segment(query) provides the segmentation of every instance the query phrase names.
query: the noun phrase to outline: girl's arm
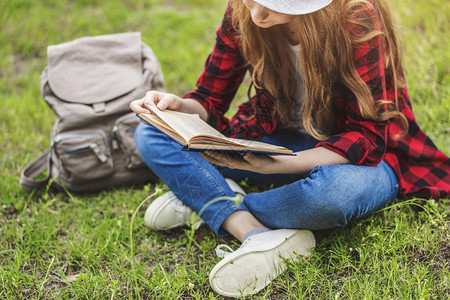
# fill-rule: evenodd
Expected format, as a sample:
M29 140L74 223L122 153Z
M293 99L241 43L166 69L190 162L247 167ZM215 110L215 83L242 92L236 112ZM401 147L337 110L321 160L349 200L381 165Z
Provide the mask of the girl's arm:
M207 122L218 130L231 137L235 137L243 139L260 139L264 134L269 134L275 130L277 126L277 121L273 114L274 98L262 89L256 88L256 95L249 101L240 105L236 114L229 120L225 115L241 83L248 68L247 64L241 52L241 47L237 33L231 22L231 7L227 8L221 27L217 30L216 41L212 52L206 61L204 70L197 81L195 90L185 95L185 98L194 99L200 103L208 114Z
M239 87L242 82L247 69L238 45L236 33L230 22L231 14L230 8L228 8L221 25L216 32L216 42L211 53L206 60L204 69L197 81L195 89L183 97L198 102L204 109L207 113L207 122L221 132L229 125L229 120L224 116Z
M183 99L182 102L181 106L179 111L187 113L196 114L198 114L202 120L207 121L208 119L208 113L205 109L197 100L191 99Z
M296 156L287 156L281 155L273 156L269 156L261 154L246 153L243 157L219 151L204 151L201 155L210 162L216 165L223 166L234 169L238 169L250 171L263 174L296 174L309 172L318 165L326 165L347 164L351 163L347 158L323 147L319 147L302 151L296 152Z
M225 115L248 69L248 66L241 52L241 48L238 33L231 23L231 7L227 8L222 24L217 31L216 42L212 52L206 61L204 69L199 78L196 84L196 89L184 96L184 98L194 99L200 103L208 114L207 122L212 126L227 136L245 139L260 139L263 135L272 133L277 126L277 121L273 114L274 98L264 91L260 89L256 89L256 95L248 102L239 105L237 113L229 120Z
M296 152L296 156L273 156L273 163L271 173L292 174L305 173L309 172L318 165L329 165L350 164L350 160L343 156L323 147L318 147L316 148L310 149L298 152Z

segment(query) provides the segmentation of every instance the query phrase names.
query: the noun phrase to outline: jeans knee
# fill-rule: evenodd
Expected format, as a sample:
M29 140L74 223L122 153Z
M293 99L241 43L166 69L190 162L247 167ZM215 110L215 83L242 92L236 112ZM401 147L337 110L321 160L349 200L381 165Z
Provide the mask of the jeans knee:
M301 222L306 222L309 229L323 229L344 226L352 219L353 212L358 205L358 200L361 200L361 192L365 189L355 187L346 180L341 179L346 174L336 174L333 167L325 166L317 166L311 173L309 177L304 180L297 182L301 197L300 202L308 213L303 215Z
M161 153L162 149L167 145L167 136L154 127L146 125L141 123L137 127L134 135L135 143L137 149L142 158L148 163L151 158L155 156L155 153Z
M318 203L317 213L320 217L321 221L316 223L318 227L314 229L325 229L329 228L345 226L349 221L349 210L348 206L342 203L337 199L332 197L327 199L324 203Z

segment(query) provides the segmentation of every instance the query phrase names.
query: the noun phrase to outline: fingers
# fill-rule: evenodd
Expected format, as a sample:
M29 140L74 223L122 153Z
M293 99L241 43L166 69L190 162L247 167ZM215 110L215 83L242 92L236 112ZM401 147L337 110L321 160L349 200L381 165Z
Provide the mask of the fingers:
M205 150L202 156L211 163L219 166L223 166L234 169L245 169L249 166L248 161L245 160L239 153L231 151L232 152L226 151L219 151Z
M156 106L161 110L169 109L173 110L177 110L181 107L182 99L179 97L173 94L165 93L155 91L151 91L146 94L146 96L144 99L144 104L148 106Z
M246 152L243 156L242 154L242 158L247 161L250 162L254 160L255 156L255 155L249 152Z
M164 94L162 98L161 97L158 103L157 102L157 107L161 110L169 109L176 110L178 109L179 105L178 101L178 97L174 95L170 94Z
M232 161L239 158L239 157L236 156L234 152L224 151L220 151L206 150L203 152L210 157L214 159L223 163L224 164L228 164Z
M145 113L149 114L151 112L145 107L144 102L144 100L142 99L137 99L139 100L135 100L130 103L130 109L136 113L138 114L141 113Z
M217 153L212 153L217 151L211 151L205 150L207 151L199 152L199 153L204 159L211 163L215 165L220 166L228 167L227 161L225 160L221 160L217 155Z
M209 156L217 159L221 157L222 155L223 157L223 153L218 154L220 153L218 151L206 150L205 149L204 153Z
M151 113L149 107L157 107L161 110L169 109L174 110L179 110L181 106L182 102L181 98L177 96L172 94L155 91L149 91L144 98L133 101L130 103L130 107L134 112L139 113Z

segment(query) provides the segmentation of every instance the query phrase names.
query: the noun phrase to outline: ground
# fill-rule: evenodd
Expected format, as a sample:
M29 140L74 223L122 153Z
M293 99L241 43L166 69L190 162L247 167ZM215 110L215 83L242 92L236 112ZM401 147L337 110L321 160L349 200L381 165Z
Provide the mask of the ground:
M144 226L143 217L147 203L168 189L159 182L87 195L74 195L41 191L27 194L19 188L18 181L22 168L49 145L49 134L56 117L40 97L39 76L46 64L46 47L84 36L140 30L144 42L151 46L159 59L165 76L166 90L180 95L192 89L213 44L214 32L221 20L226 1L218 0L165 1L161 0L49 0L41 1L15 0L0 2L0 104L0 198L0 298L13 299L37 298L86 299L120 298L165 299L179 298L188 299L220 298L209 288L208 273L219 260L214 254L215 246L224 242L237 249L238 243L230 238L218 238L205 226L195 230L188 227L167 232L152 231ZM274 299L365 299L446 299L449 294L449 200L399 199L394 205L365 219L354 221L344 228L315 232L317 247L311 256L296 263L288 262L289 269L256 297ZM450 82L448 21L450 17L450 5L447 1L429 0L397 0L390 3L399 20L399 29L404 50L404 64L414 111L421 126L446 154L450 154ZM249 186L242 182L244 189L248 192L269 188ZM238 101L245 99L245 89L238 93ZM149 195L153 196L140 206Z

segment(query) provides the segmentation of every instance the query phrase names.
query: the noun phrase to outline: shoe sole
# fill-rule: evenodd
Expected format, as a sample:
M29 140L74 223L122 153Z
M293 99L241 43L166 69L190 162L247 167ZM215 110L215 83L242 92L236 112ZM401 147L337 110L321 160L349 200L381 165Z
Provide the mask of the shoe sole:
M243 249L228 255L214 267L210 274L210 285L218 294L229 297L247 296L258 292L264 288L274 279L284 271L288 267L283 263L283 259L292 259L297 262L297 255L306 256L310 254L311 249L315 247L315 238L311 231L307 230L288 230L293 232L284 237L285 239L270 247L262 246L258 249Z

